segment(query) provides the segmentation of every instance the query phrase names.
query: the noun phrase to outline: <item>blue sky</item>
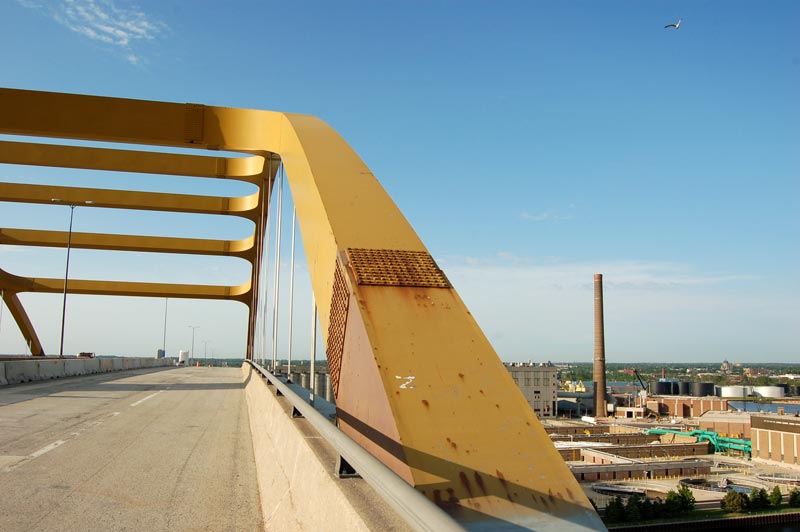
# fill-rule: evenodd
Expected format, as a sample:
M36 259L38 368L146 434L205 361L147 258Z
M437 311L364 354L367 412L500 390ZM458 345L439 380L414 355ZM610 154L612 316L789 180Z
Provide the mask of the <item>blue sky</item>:
M592 352L592 273L605 273L607 358L610 362L720 360L795 362L800 359L800 251L800 148L800 3L789 1L594 2L470 1L386 2L213 2L97 0L16 0L0 3L0 86L287 111L317 115L336 128L370 166L447 273L504 360L590 361ZM164 301L73 297L69 299L66 350L149 355L161 346ZM73 255L70 276L208 283L240 283L248 274L240 261L189 257L106 254L77 250ZM244 309L234 303L170 301L167 350L185 349L192 339L188 325L201 325L196 335L218 356L240 356L244 350ZM133 227L154 234L236 238L248 233L247 223L232 221L220 225L202 217L124 213L85 208L76 210L76 231L127 232ZM99 174L12 167L0 166L0 180L203 193L242 193L209 180ZM22 275L62 277L64 251L2 248L0 268ZM0 226L66 229L66 208L0 204ZM47 351L58 351L60 296L23 295ZM0 352L21 352L23 342L7 311L0 322ZM306 325L310 294L301 286L296 320ZM307 345L308 330L295 335L297 357ZM679 31L662 27L683 17Z

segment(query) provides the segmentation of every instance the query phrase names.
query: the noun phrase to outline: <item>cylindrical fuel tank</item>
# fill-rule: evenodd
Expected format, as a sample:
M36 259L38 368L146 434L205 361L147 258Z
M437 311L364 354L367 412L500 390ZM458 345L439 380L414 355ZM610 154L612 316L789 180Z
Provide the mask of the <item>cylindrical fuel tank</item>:
M654 395L672 395L672 383L656 381L651 383L650 391Z
M755 386L753 389L754 394L759 397L779 399L784 397L784 391L782 387L776 386Z
M690 395L691 385L693 383L686 381L680 381L679 384L678 388L679 388L678 394L683 396L687 396Z
M696 382L692 383L691 390L691 395L695 397L699 397L714 396L714 384L709 382Z
M746 386L735 385L733 386L722 386L720 390L720 396L723 398L738 398L747 397L748 391Z

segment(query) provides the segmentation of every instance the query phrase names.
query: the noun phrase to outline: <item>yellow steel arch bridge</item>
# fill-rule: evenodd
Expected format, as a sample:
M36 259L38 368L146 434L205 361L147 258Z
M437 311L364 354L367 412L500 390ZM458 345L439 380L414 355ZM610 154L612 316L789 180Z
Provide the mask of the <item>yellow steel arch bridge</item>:
M164 152L11 141L0 141L0 163L230 179L256 184L257 192L239 198L0 183L0 202L50 203L53 197L72 205L91 199L95 207L201 213L243 217L253 222L254 234L240 241L84 233L72 233L73 248L239 256L252 264L251 280L239 286L220 286L122 282L106 280L71 280L69 293L236 300L250 308L246 356L252 360L268 194L283 163L296 210L331 373L340 428L419 491L454 515L475 521L500 519L510 526L533 529L555 520L569 530L605 528L473 317L412 228L363 161L334 130L317 118L298 114L9 89L0 89L0 134L237 152L245 157L213 157ZM0 269L0 284L5 302L34 354L44 355L42 346L17 294L28 292L60 293L65 280L33 278ZM66 247L66 232L0 228L0 245Z

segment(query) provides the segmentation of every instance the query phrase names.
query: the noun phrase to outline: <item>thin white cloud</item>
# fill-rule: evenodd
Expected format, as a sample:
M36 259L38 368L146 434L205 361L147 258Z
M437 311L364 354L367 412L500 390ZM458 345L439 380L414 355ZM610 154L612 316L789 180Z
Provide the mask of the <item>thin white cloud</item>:
M53 0L49 1L17 0L21 6L39 11L78 34L90 39L122 50L124 58L133 65L141 64L142 56L133 50L142 42L154 40L168 28L164 23L154 18L135 6L123 0Z
M591 360L593 335L593 273L604 274L607 351L610 361L646 360L720 359L726 356L750 360L762 354L776 360L791 360L797 345L792 317L796 315L796 298L771 291L763 286L764 278L743 272L704 271L694 265L669 262L625 260L603 261L577 261L554 257L526 257L504 252L492 257L436 257L438 262L503 360Z
M440 262L446 271L468 276L476 275L480 277L488 275L493 278L514 279L535 285L563 288L582 288L591 287L593 273L603 273L606 285L621 289L656 289L707 286L754 280L759 278L750 275L719 273L698 273L687 265L665 262L627 261L597 262L568 262L555 257L531 258L517 256L511 253L501 252L495 257L484 258L466 257L445 257Z

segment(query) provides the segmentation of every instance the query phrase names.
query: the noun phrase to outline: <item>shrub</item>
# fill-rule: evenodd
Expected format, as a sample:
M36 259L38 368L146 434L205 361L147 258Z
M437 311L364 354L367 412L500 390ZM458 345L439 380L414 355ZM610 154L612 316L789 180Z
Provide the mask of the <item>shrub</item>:
M731 490L725 496L721 503L721 508L727 512L742 513L748 510L748 498L746 494Z

